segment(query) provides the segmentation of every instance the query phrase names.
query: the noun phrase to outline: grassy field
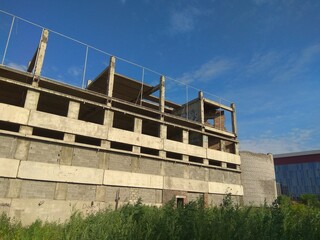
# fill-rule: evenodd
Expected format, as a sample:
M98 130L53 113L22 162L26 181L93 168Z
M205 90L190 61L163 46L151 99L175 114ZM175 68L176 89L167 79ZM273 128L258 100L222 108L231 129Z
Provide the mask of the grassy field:
M320 239L320 206L319 201L307 201L303 203L296 203L287 198L282 198L269 206L265 205L260 207L240 207L232 204L230 196L227 196L219 207L204 208L202 198L195 202L191 202L182 207L176 208L172 201L160 208L145 206L140 201L134 205L127 205L116 211L108 210L84 218L76 213L65 224L35 222L27 227L22 227L20 223L11 221L4 214L0 218L0 239L99 239L161 239L165 240L172 239L217 239L221 240L228 239L252 239L256 240L271 239L279 240L286 239L298 240L303 239L309 240Z

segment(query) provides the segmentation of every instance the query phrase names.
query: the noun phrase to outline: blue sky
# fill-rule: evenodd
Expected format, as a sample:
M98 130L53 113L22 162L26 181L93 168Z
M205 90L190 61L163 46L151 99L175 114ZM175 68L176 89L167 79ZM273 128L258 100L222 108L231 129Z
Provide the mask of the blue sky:
M112 54L126 59L236 103L240 145L241 150L249 150L257 152L283 153L316 149L320 148L320 14L320 1L296 0L236 0L162 1L140 0L89 1L79 0L35 1L0 0L0 9L64 34ZM58 79L81 86L86 47L50 33L43 75ZM17 20L14 25L5 63L12 66L23 68L33 53L40 35L41 30ZM108 57L96 51L89 50L88 57L86 79L94 77L108 62ZM197 94L197 90L171 83L167 88L169 96L178 101L194 98ZM0 13L0 53L2 58L4 48L10 25L11 18ZM124 62L117 61L117 71L126 71L136 78L141 77L141 69ZM146 70L143 80L154 85L159 77ZM22 54L16 54L21 48Z

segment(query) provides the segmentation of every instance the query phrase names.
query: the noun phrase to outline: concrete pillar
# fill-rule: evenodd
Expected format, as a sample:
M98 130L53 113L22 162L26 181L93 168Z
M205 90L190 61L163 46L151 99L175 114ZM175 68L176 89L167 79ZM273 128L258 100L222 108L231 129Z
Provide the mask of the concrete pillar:
M32 90L28 90L26 96L24 106L24 108L31 110L37 110L38 103L40 94L39 92ZM25 126L20 126L19 132L26 135L32 135L33 127Z
M106 140L102 140L101 143L101 147L109 149L110 147L110 141L108 141L108 135L109 131L112 127L113 126L114 112L108 109L106 109L104 113L104 118L103 125L105 125L107 129L107 133Z
M237 136L237 127L236 112L236 107L234 103L233 104L232 102L231 107L233 110L231 114L232 122L232 129L233 133Z
M225 150L225 140L220 140L220 150L224 152Z
M203 141L202 140L203 144L203 148L209 149L208 148L208 144L209 146L208 140L208 136L206 135L202 135ZM204 160L203 158L203 164L208 165L209 165L209 160L205 158Z
M108 97L112 97L113 95L114 80L115 68L115 57L113 56L110 57L109 67L108 80L107 91L107 95Z
M141 134L142 132L142 119L138 118L134 118L134 132L137 133ZM140 153L141 147L139 146L133 146L133 152L136 153Z
M223 162L221 164L222 169L223 168L227 168L227 163Z
M204 100L203 93L204 92L200 91L199 90L198 97L200 101L200 120L201 124L204 124L204 117L205 119L204 114Z
M186 144L190 143L189 142L189 131L185 130L182 130L182 142ZM188 162L189 160L189 156L187 155L183 155L182 158L182 160Z
M159 110L163 113L164 113L165 105L165 78L166 77L162 76L160 78L160 89Z
M35 65L34 75L35 75L32 85L37 86L38 86L38 81L41 74L41 72L44 60L47 44L49 32L46 28L42 32L42 34L38 49Z
M161 139L162 144L161 149L159 152L159 156L163 158L166 158L166 152L164 150L164 141L166 140L167 136L167 126L163 124L161 124L160 127L160 133L159 135Z
M69 101L69 104L67 117L70 118L74 119L78 119L79 115L80 108L80 104L79 102ZM75 135L73 134L65 133L64 136L64 141L70 142L74 142L75 140Z

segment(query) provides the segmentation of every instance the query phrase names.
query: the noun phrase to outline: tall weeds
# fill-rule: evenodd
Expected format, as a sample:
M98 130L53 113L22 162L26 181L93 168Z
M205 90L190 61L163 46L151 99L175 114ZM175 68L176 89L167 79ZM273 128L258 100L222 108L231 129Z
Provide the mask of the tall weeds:
M266 204L260 207L241 207L232 203L230 196L227 196L219 207L213 206L205 209L202 198L194 202L190 202L183 207L177 208L172 200L160 208L143 205L140 201L133 205L126 205L116 211L108 209L85 218L77 212L64 224L36 222L25 228L18 222L11 220L3 214L0 218L0 239L98 239L152 239L159 240L198 239L204 240L215 239L224 240L231 239L247 240L251 239L268 240L274 239L278 240L285 239L294 240L305 239L309 240L320 239L320 208L316 205L294 203L290 200L284 199L276 201L270 206Z

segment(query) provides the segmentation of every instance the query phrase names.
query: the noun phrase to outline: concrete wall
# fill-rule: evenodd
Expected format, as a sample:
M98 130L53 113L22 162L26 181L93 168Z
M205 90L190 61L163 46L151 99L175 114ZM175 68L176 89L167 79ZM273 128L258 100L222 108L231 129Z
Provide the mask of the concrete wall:
M219 204L225 194L229 192L236 198L242 198L243 192L240 177L240 172L191 165L181 161L169 161L127 154L94 149L16 136L0 134L0 212L5 212L10 216L21 220L23 224L29 224L38 218L50 221L65 221L73 211L77 210L86 214L93 213L107 207L114 208L116 192L120 190L120 205L134 202L140 197L145 204L159 206L177 196L184 196L188 202L194 200L205 193L209 194L208 200L209 204Z
M243 187L244 193L243 200L246 205L252 204L257 205L264 204L265 200L269 204L275 200L277 196L273 156L270 154L251 153L253 152L242 151L240 152L241 160L242 165L241 166L242 173L241 174L241 179Z

